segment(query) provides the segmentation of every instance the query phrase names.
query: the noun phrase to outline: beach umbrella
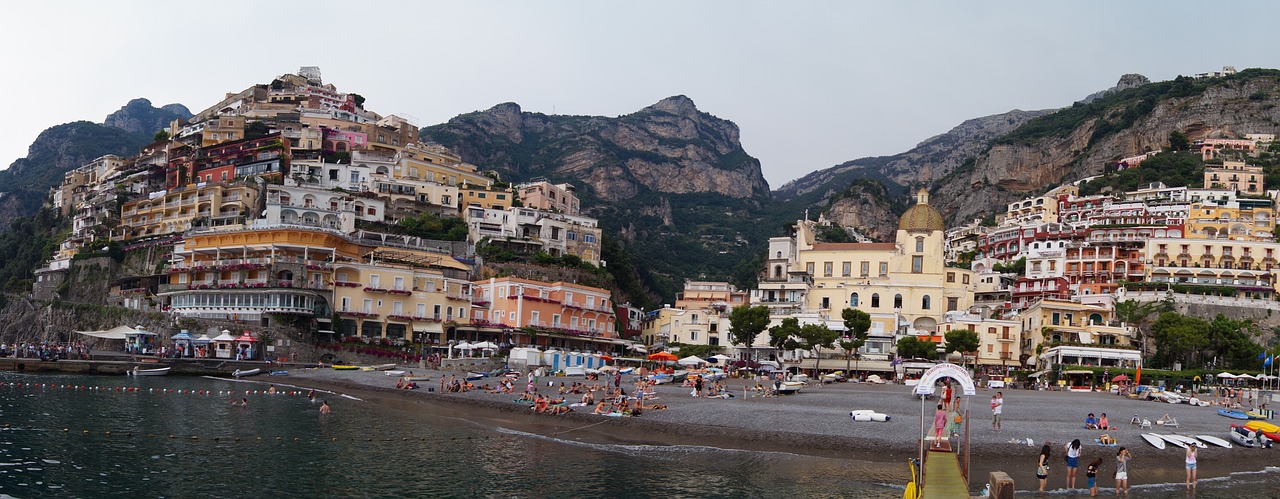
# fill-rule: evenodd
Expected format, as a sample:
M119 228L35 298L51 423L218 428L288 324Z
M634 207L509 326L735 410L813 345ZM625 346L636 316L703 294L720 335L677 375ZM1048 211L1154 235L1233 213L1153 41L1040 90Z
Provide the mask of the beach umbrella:
M1216 377L1226 379L1233 379L1237 377L1237 376L1232 374L1228 372L1224 372L1216 375Z
M647 353L647 349L644 345L638 344L632 344L627 347L628 350L630 350L641 353Z
M471 345L472 348L479 349L494 349L498 348L498 345L491 342L486 341L477 343Z
M475 346L464 341L452 347L454 348L464 350L470 350L475 348Z
M607 362L610 362L614 360L614 358L608 355L602 355L604 354L600 355L599 354L599 358Z
M619 367L606 365L599 368L598 371L603 372L610 372L619 371Z
M687 365L694 366L702 364L707 363L707 361L695 355L693 356L686 357L678 360L677 363L681 365Z
M677 361L679 358L675 355L668 352L657 352L659 353L650 354L647 360L664 362L669 361Z
M1130 380L1128 376L1124 374L1120 374L1112 378L1111 381L1114 383Z

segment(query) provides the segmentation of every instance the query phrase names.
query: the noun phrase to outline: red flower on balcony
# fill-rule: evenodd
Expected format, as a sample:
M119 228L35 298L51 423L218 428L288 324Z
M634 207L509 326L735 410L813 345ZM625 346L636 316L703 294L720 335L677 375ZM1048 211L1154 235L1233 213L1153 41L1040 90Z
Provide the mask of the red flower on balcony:
M387 291L386 289L382 288L369 287L365 287L364 290L366 292L382 293L386 293Z
M407 296L411 295L411 291L405 290L401 290L394 289L386 291L391 294Z

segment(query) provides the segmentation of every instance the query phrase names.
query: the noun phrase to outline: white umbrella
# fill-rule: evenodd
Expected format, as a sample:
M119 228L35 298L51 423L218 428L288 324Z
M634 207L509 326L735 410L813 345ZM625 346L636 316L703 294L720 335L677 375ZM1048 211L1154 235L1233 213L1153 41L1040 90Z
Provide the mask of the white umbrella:
M710 357L712 359L716 359L720 361L723 361L732 360L732 358L728 356L722 354L718 354Z
M627 347L630 350L642 353L647 353L647 349L644 345L638 344L632 344Z
M706 363L707 361L695 355L679 359L677 363L681 365L698 365Z
M1247 374L1242 374L1234 377L1237 379L1249 379L1251 380L1256 379L1255 377L1246 373Z
M1238 377L1228 372L1224 372L1217 375L1215 375L1219 378L1232 379Z
M495 349L499 346L491 342L486 341L477 343L470 345L474 348L479 349Z
M475 345L470 344L464 341L452 347L454 348L464 350L470 350L476 348Z

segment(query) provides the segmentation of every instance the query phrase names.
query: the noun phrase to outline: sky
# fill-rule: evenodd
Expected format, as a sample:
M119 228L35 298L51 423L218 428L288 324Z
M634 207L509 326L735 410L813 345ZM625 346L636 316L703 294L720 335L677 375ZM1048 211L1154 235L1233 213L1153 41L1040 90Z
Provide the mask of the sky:
M178 102L198 113L224 96L306 66L320 66L325 82L366 97L366 109L414 118L423 127L505 102L515 102L531 113L624 116L672 95L687 95L703 111L738 124L744 150L761 161L763 174L773 189L806 174L861 157L897 154L968 119L1018 109L1058 108L1114 85L1123 73L1140 73L1155 81L1223 68L1280 67L1273 36L1263 23L1249 28L1249 19L1275 19L1280 3L1234 2L1213 7L1249 15L1210 14L1204 2L846 1L771 2L746 0L666 1L456 1L266 2L231 0L214 2L52 1L8 5L0 59L6 71L0 86L9 103L0 130L0 167L26 155L29 144L47 127L78 120L99 122L133 98L146 97L156 106Z

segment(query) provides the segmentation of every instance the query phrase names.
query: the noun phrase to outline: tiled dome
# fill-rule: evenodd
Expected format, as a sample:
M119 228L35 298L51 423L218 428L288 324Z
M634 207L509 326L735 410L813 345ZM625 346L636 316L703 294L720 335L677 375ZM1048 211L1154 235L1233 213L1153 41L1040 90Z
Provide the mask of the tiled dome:
M945 220L939 211L928 204L928 192L922 188L917 195L917 204L906 211L900 219L899 230L916 231L945 231Z

